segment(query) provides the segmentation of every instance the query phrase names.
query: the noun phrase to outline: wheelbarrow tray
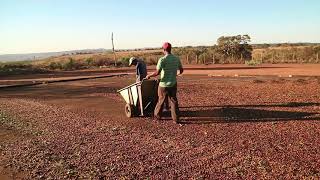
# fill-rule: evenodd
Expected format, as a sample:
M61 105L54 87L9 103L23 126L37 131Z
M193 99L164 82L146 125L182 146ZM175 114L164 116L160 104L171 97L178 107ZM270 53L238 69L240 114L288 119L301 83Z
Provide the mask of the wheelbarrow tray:
M119 90L118 91L125 101L126 102L125 111L127 117L140 116L145 116L150 113L153 112L158 98L157 93L158 86L158 82L155 80L143 80L143 81L132 84Z

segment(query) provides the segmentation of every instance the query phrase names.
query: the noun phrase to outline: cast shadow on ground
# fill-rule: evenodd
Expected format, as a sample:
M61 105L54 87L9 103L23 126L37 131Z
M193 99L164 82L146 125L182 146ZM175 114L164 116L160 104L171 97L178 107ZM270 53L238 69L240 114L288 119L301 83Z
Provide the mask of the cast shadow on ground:
M249 105L236 105L218 106L190 106L180 107L180 109L198 108L233 108L251 108L268 107L298 107L315 106L320 106L320 103L316 102L290 102L286 103L272 104L267 104Z
M320 120L320 113L308 112L284 111L270 110L256 109L252 108L248 108L248 106L240 107L236 107L226 106L224 107L212 107L200 108L194 107L191 109L185 108L181 108L180 111L181 119L184 124L199 124L222 123L230 123L253 122L266 122L287 121L295 121L316 120ZM309 104L305 104L306 107ZM318 103L315 104L319 105Z

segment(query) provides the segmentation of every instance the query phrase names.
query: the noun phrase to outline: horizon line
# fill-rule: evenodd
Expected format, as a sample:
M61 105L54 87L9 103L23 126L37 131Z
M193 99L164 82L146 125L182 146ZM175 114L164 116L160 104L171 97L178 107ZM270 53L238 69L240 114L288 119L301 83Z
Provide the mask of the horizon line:
M9 55L20 55L35 54L54 53L70 52L74 51L99 50L111 51L112 49L113 48L108 49L104 48L87 48L83 49L76 49L51 51L34 52L20 53L10 53L0 54L0 56ZM320 42L279 42L275 43L250 43L248 44L255 45L265 45L270 44L268 45L285 44L320 44ZM147 47L129 48L122 48L116 49L115 47L115 51L130 50L137 50L156 49L161 49L161 46L156 46L158 47ZM193 47L210 47L218 44L213 44L215 45L195 45L177 46L173 46L173 48Z

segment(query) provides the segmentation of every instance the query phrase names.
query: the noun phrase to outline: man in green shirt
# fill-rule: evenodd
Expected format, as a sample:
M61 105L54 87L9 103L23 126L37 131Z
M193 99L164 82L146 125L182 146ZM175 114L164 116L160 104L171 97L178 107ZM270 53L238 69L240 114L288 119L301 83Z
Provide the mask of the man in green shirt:
M176 97L177 91L177 70L179 70L181 75L183 72L183 68L180 60L178 57L171 54L171 49L172 47L170 43L167 42L163 44L163 51L165 55L165 56L161 57L158 62L157 64L156 71L151 74L147 75L147 79L158 76L160 73L160 81L158 89L158 95L159 99L154 112L154 117L159 120L161 119L161 115L163 110L163 107L166 97L168 97L171 103L171 114L172 118L176 123L180 123L179 118L179 112L177 96Z

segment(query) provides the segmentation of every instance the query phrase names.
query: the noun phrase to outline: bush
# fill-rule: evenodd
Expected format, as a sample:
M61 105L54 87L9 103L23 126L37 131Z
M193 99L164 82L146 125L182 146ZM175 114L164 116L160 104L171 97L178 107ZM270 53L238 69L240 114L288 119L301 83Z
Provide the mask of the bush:
M252 60L248 61L245 61L245 64L249 66L256 66L262 64L262 61L260 60Z
M129 62L130 58L128 57L124 57L120 59L121 66L128 67L129 66Z
M28 62L22 61L20 62L12 62L0 63L0 75L11 75L16 74L14 75L21 74L40 73L48 72L46 70L36 66L34 66Z
M91 58L87 58L85 61L87 66L89 67L94 66L94 62L93 58L89 57Z
M62 64L62 68L60 69L67 70L76 70L85 68L85 65L79 62L77 62L72 58L70 56L69 61L65 62L67 63Z
M114 61L112 61L104 57L99 57L95 59L94 59L92 63L93 66L98 67L105 66L109 66L114 65Z
M2 68L7 69L27 69L32 68L32 65L31 64L27 64L20 62L13 62L11 63L4 63L2 64Z
M62 65L62 69L65 70L74 70L75 68L74 69L75 63L73 59L74 58L69 58L69 62L68 60L65 64Z
M50 70L55 70L60 69L58 70L63 69L62 64L58 62L51 62L48 67Z
M146 64L151 65L156 65L158 61L158 58L156 57L148 57L148 59L146 63Z

